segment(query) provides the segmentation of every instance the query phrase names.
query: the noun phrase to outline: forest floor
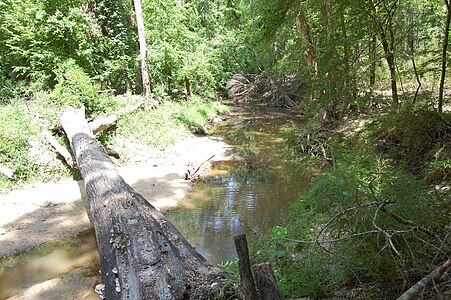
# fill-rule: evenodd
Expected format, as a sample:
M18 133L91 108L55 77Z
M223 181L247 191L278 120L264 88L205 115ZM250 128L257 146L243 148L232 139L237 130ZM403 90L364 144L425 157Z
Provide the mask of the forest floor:
M88 203L82 181L66 180L60 182L35 184L0 195L0 257L7 255L24 251L36 245L74 235L91 227L86 210ZM192 180L185 180L185 173L189 170L192 174L200 165L199 175L204 174L208 171L211 162L232 159L234 156L231 147L218 137L204 137L190 136L161 152L156 153L142 161L132 165L118 166L120 173L128 184L141 194L153 205L162 210L174 207L186 196L193 184Z

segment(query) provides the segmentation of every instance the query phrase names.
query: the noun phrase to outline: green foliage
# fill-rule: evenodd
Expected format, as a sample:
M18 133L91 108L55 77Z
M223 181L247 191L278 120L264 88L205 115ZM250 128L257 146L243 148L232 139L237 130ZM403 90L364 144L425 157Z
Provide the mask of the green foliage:
M346 287L363 287L368 290L366 297L384 300L390 293L400 294L401 290L397 282L424 275L422 266L430 264L436 252L436 240L413 226L399 222L383 211L385 209L420 226L430 229L443 238L449 225L450 217L448 213L443 214L441 208L447 203L446 196L435 192L421 180L394 164L392 159L386 155L374 152L371 146L372 138L376 132L389 129L411 131L407 127L394 126L387 122L369 126L355 138L338 138L334 136L332 140L340 142L329 143L334 164L321 175L314 177L310 185L290 208L290 218L284 227L276 226L264 251L260 250L259 260L269 260L276 257L275 270L279 284L287 294L295 297L306 296L316 298L336 296L350 296L339 292ZM423 133L431 127L436 128L430 118L419 122L427 126L419 128L417 124L406 124ZM443 160L439 167L435 161L431 163L429 168L446 169L448 164ZM409 117L395 114L386 118L398 118ZM390 232L390 240L383 232ZM415 154L416 146L411 149Z
M53 1L40 1L26 0L6 4L2 12L0 47L4 52L0 58L7 71L6 75L11 78L18 77L23 79L42 80L48 85L53 86L54 75L52 71L65 60L72 58L80 65L93 73L101 57L95 53L97 45L95 39L99 37L99 29L91 14L84 11L80 6L87 1L68 1L67 5L62 5Z
M30 137L36 135L39 131L39 126L33 123L31 117L27 114L25 106L17 102L14 102L8 106L0 105L0 119L4 120L8 120L8 122L1 122L0 127L0 165L11 168L19 179L24 179L32 173L37 167L35 163L28 155L29 141ZM0 174L0 185L7 184L7 179Z
M140 111L121 117L117 124L117 135L126 137L136 141L142 142L154 148L163 149L173 144L187 133L187 128L197 127L201 128L212 118L217 114L226 111L227 107L216 102L211 102L203 101L197 98L190 103L181 103L166 101L160 104L157 109Z
M208 121L212 119L218 114L225 113L229 109L223 105L218 102L209 102L203 101L199 98L195 97L189 100L191 102L189 106L188 103L181 103L173 108L173 116L187 126L191 128L193 127L199 129L203 128L203 127Z
M239 262L238 258L233 258L235 259L226 260L222 262L217 265L220 270L224 272L230 277L234 278L238 278L239 277L238 260Z
M69 105L77 107L84 106L88 115L95 113L103 113L109 111L113 111L117 109L118 103L111 97L107 94L99 94L100 86L92 82L91 78L72 60L68 60L55 70L57 77L57 83L51 95L51 99L59 105L64 107Z

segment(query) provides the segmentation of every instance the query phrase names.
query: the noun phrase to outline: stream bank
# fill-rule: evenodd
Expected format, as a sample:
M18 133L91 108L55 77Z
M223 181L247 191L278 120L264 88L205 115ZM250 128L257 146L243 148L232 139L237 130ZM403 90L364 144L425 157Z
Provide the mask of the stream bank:
M287 110L269 110L264 107L234 107L229 122L219 127L213 137L193 137L178 144L150 162L121 169L121 173L127 182L157 207L161 209L191 243L213 264L236 256L232 237L245 232L251 239L260 237L281 221L287 213L288 205L296 199L298 193L308 181L303 174L284 161L283 156L285 146L281 136L297 122L298 117ZM26 249L41 238L53 239L72 235L83 229L91 227L84 208L86 201L83 197L70 192L68 185L80 193L80 183L60 183L58 193L53 193L48 185L15 192L15 196L7 195L1 201L6 208L9 203L25 204L26 199L35 199L33 204L28 203L28 211L20 209L15 212L22 215L5 214L4 219L11 219L1 225L4 233L0 237L6 247L2 251L9 249ZM94 240L77 236L62 243L72 250L64 253L60 244L44 246L42 251L35 252L35 257L28 256L29 252L3 261L4 270L11 270L0 275L0 287L9 286L9 294L0 295L1 300L18 293L17 299L59 299L61 286L77 291L72 294L72 299L96 299L97 295L91 293L94 285L101 281L96 271L97 257L89 255L72 270L36 278L30 278L28 274L41 272L35 268L17 268L18 264L36 266L35 259L46 262L46 268L52 268L55 257L60 259L58 265L71 265L80 259L70 253L83 253L94 245ZM212 168L195 187L188 197L184 197L193 183L184 179L186 170L193 171L213 155ZM229 144L239 148L241 159L232 161L232 148ZM66 202L61 199L70 195L75 199ZM16 272L17 276L10 276L11 272ZM17 246L19 242L23 243L21 248Z
M5 195L0 195L0 257L4 257L0 263L0 300L15 296L11 299L99 299L97 294L93 293L93 286L101 281L98 272L98 257L93 236L92 227L86 212L87 201L82 182L68 180L60 182L33 185L23 189L13 191ZM159 209L164 210L175 206L186 196L194 182L185 179L185 174L188 170L192 172L202 165L199 174L205 173L208 169L208 164L203 163L213 156L209 162L229 160L234 158L232 149L221 137L201 137L191 136L162 152L151 160L133 165L119 168L120 173L129 184Z

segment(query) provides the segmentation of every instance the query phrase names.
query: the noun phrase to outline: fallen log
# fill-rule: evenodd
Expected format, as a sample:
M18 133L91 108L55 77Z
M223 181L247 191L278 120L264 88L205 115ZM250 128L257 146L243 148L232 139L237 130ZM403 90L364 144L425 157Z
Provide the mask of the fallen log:
M100 255L100 264L103 284L105 285L104 296L109 299L209 299L213 297L213 286L217 291L217 286L222 284L220 272L206 261L184 238L171 222L125 182L118 172L102 146L95 138L85 118L83 109L77 110L69 106L62 115L61 122L69 140L84 183L89 202L89 215L94 226L98 250Z
M93 120L88 123L90 128L94 135L100 132L103 132L115 125L120 116L124 114L132 112L139 109L139 108L143 107L144 103L142 100L141 102L139 102L133 106L117 114L112 115L105 117L98 118Z
M141 101L130 107L118 112L115 114L103 117L99 117L92 120L88 122L88 124L92 132L95 134L104 132L116 124L117 121L122 115L136 111L144 106L144 101ZM60 124L50 129L54 133L60 132L64 129Z

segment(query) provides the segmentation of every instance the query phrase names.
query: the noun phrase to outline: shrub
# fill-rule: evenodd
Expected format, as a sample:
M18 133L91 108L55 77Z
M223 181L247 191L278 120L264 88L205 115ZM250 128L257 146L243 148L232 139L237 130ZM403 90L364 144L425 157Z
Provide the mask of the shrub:
M8 120L8 122L0 122L0 165L8 167L14 170L16 175L20 179L25 179L35 170L36 165L28 156L29 138L39 132L38 128L26 111L24 105L18 102L13 102L12 104L5 106L4 105L0 106L0 120Z
M403 162L412 173L416 175L421 174L426 166L428 160L435 154L434 149L439 149L449 143L451 135L451 129L450 122L446 120L446 116L441 115L435 112L423 109L418 111L402 110L391 113L373 124L373 132L371 137L376 141L375 150L379 152L388 154L397 160Z
M107 94L99 94L100 86L94 83L88 75L84 72L82 68L77 65L74 60L69 59L58 68L55 71L58 82L55 87L51 97L55 102L62 106L72 105L70 106L80 107L83 105L86 109L87 115L91 115L95 113L102 113L114 110L119 105Z
M349 293L342 294L340 290L349 290L358 286L368 290L365 297L383 299L392 296L379 291L398 294L401 292L401 282L413 283L415 279L424 275L424 266L430 265L434 256L443 257L436 249L441 244L435 237L418 228L427 228L441 238L445 237L450 220L449 214L443 213L443 208L450 204L446 197L436 192L420 179L393 162L392 158L384 154L374 152L370 144L375 132L388 132L394 135L402 131L409 133L407 141L417 140L417 136L425 132L415 133L413 128L419 130L422 120L415 124L409 124L410 130L392 126L397 122L378 124L380 127L371 126L358 136L351 138L332 138L335 142L329 142L333 165L321 175L314 178L309 186L291 207L285 233L279 230L274 231L269 246L271 250L265 258L278 257L275 268L280 285L288 295L297 297L301 296L318 297L343 296L350 297ZM436 125L428 123L432 132L436 132ZM402 219L412 221L415 225L400 221ZM441 164L442 169L447 168L448 164ZM283 249L283 253L277 253L277 249ZM388 130L384 125L394 130Z

